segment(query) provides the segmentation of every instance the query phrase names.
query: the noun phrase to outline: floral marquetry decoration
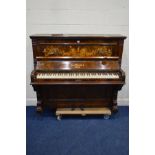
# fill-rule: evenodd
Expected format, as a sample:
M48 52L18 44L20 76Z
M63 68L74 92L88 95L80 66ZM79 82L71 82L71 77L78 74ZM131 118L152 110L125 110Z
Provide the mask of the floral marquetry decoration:
M100 56L112 56L112 47L110 46L56 46L52 45L50 46L46 46L43 51L43 52L46 57L51 56L64 56L83 57Z

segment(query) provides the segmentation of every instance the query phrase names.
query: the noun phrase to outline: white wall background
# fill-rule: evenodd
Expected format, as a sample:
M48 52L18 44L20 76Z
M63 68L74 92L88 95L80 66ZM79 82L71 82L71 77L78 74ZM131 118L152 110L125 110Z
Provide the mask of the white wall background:
M32 45L29 35L40 33L38 34L44 33L48 34L55 33L87 34L120 34L128 36L128 0L27 0L27 35L26 42L27 50L26 48L27 60L27 69L26 67L27 72L26 77L27 75L27 82L26 86L27 92L27 105L36 105L36 95L31 86L30 85L30 74L33 68L32 51ZM128 56L129 50L128 39L126 39L124 45L124 49L122 61L122 67L126 73L126 84L119 93L118 100L118 105L128 105L129 101L129 97L128 68L129 70L128 63Z

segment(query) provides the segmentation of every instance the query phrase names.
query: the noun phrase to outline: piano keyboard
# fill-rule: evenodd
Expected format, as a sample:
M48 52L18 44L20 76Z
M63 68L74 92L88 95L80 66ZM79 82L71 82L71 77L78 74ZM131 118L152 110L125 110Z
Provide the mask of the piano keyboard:
M119 77L118 73L86 73L81 72L77 73L38 73L36 77L38 79L119 79Z

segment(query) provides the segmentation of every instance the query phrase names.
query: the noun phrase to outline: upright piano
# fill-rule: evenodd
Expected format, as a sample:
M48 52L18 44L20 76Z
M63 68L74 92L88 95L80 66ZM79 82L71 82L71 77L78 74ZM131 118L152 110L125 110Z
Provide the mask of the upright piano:
M37 112L42 112L45 107L49 107L55 110L58 108L101 108L106 107L110 109L112 113L118 111L117 102L117 96L118 92L122 87L125 83L125 74L121 67L124 39L127 37L120 35L77 35L69 34L71 35L59 34L50 34L46 35L31 35L33 51L33 59L34 69L31 74L31 84L36 92L37 100L37 106L36 108Z

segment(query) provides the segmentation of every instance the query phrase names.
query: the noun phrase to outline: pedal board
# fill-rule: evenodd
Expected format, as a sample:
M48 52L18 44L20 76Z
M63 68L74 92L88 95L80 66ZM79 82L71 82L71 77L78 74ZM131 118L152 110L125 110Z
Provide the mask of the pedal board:
M84 116L89 115L104 115L105 120L106 119L110 119L109 118L111 115L111 110L109 108L103 107L105 108L81 108L83 109L79 108L74 108L76 109L70 108L58 108L56 111L56 115L58 120L61 120L62 115L80 115Z

